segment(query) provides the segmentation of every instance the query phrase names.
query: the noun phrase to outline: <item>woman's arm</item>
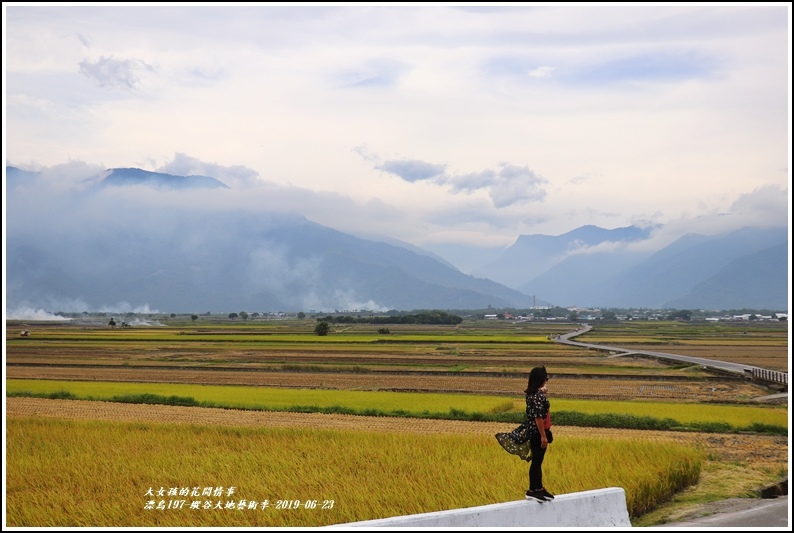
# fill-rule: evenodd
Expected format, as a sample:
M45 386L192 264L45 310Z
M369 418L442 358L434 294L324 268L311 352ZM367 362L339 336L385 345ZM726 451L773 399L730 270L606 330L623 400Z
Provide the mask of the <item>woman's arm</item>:
M545 429L544 428L544 418L535 418L536 426L540 435L541 443L541 448L546 448L548 445L548 441Z

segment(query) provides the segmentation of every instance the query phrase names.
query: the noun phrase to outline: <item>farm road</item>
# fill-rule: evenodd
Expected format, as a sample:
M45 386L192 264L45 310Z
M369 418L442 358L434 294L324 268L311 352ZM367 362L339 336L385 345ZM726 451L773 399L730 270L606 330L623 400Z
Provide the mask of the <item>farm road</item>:
M692 528L705 528L709 527L722 529L729 528L760 528L767 531L773 528L783 528L782 530L789 531L790 517L789 499L787 495L772 499L733 498L699 506L696 510L689 513L681 520L664 524L657 527Z
M713 359L708 359L664 352L659 352L643 350L634 350L618 347L599 344L590 344L569 340L572 338L590 331L593 327L586 323L579 329L573 332L561 335L553 339L557 343L597 350L618 352L625 355L641 354L666 359L694 364L715 369L740 375L744 375L748 372L752 373L753 369L760 369L759 367L743 364Z

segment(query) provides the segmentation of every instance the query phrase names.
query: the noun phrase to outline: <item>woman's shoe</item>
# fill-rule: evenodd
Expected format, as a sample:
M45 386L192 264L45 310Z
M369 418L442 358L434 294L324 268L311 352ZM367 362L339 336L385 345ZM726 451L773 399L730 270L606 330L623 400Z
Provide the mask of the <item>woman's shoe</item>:
M554 495L548 492L545 488L542 488L537 492L541 495L546 499L548 500L552 500L554 499Z
M532 491L528 490L526 493L526 500L535 500L544 502L549 500L543 495L542 490L536 490Z

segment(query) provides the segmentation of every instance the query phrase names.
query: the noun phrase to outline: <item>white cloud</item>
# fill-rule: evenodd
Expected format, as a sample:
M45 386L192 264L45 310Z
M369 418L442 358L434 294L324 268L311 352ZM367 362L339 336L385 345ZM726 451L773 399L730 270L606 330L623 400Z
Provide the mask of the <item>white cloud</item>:
M396 161L386 161L375 167L380 170L396 175L405 181L412 182L431 179L443 176L445 169L445 165L433 164L415 160L398 160Z
M79 63L79 71L101 87L117 88L134 90L140 85L140 75L147 72L154 72L154 68L143 61L134 59L126 59L120 60L110 57L103 57L93 60L85 59Z
M241 189L263 184L259 177L257 172L241 165L229 166L224 166L214 163L205 163L196 158L180 153L176 153L172 161L161 166L156 171L181 176L203 176L212 177L219 180L229 187Z
M555 68L551 66L540 66L530 70L527 74L530 78L544 78L551 77Z

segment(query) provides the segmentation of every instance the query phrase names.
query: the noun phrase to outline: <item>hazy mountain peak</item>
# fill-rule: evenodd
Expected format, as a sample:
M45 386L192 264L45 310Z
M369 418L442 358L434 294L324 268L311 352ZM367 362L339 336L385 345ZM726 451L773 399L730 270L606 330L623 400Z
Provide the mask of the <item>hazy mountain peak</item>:
M629 242L647 238L650 234L651 228L642 228L635 226L630 226L612 229L607 229L592 225L584 225L561 235L555 236L540 234L520 235L513 246L521 246L530 243L548 242L553 243L556 248L564 248L569 242L578 241L590 246L609 241L616 242Z
M495 261L475 271L475 275L488 278L510 287L520 289L524 283L542 274L555 265L564 260L567 255L576 250L598 245L605 242L630 242L647 239L652 229L629 226L610 230L593 225L585 225L561 235L553 236L540 234L522 235Z
M13 166L6 166L6 178L8 185L18 185L34 179L37 175L37 172L23 170Z
M112 186L145 185L162 189L227 188L230 188L215 178L199 175L181 176L164 173L148 171L137 168L116 168L109 169L109 173L101 182L102 186Z

